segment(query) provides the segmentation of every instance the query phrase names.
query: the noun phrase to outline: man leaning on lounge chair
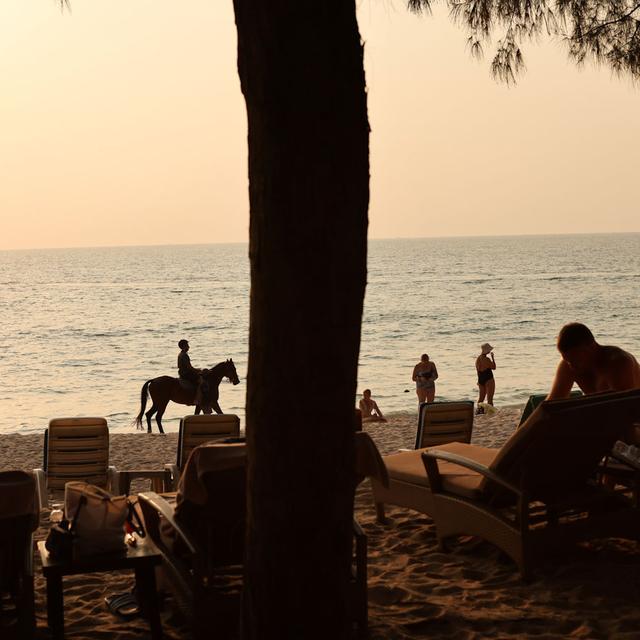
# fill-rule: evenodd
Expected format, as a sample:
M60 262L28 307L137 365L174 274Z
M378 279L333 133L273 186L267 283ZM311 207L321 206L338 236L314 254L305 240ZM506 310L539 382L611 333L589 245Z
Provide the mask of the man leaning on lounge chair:
M557 347L562 357L557 369L548 400L568 398L574 383L582 390L585 395L609 391L622 391L640 388L640 365L634 356L618 347L600 345L595 339L588 327L579 323L569 323L562 327L557 340Z

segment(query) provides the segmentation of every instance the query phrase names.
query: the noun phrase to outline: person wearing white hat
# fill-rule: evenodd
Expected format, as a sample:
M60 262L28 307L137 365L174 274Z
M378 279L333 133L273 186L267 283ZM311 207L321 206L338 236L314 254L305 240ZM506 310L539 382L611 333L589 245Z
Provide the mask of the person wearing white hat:
M478 405L486 400L489 405L493 405L493 400L495 389L495 381L493 372L496 368L496 364L493 352L493 347L488 343L481 344L481 354L477 357L475 365L476 365L479 393ZM477 408L479 413L485 411L480 411L481 407Z

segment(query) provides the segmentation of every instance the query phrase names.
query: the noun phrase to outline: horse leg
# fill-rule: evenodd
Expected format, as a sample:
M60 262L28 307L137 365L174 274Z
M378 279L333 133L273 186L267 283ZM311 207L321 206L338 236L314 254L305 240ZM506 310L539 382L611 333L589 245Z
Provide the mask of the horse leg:
M218 414L222 414L223 412L219 405L218 401L216 400L214 401L213 401L211 406L215 411Z
M166 409L168 402L163 406L159 407L157 413L156 418L157 426L158 424L159 433L164 434L164 430L163 429L161 420L164 413Z
M199 415L201 411L201 409L200 405L196 405L195 408L194 415Z
M147 422L148 427L147 432L150 433L152 432L151 419L154 414L158 411L158 409L155 403L153 403L150 409L145 414Z

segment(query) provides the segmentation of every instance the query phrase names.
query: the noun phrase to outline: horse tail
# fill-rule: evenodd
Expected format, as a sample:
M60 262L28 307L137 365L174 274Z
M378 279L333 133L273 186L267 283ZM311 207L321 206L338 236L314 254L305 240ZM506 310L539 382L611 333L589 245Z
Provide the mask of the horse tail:
M135 419L134 423L137 429L143 430L142 422L142 418L146 407L148 391L149 386L152 381L150 378L142 387L141 392L141 408L139 413Z

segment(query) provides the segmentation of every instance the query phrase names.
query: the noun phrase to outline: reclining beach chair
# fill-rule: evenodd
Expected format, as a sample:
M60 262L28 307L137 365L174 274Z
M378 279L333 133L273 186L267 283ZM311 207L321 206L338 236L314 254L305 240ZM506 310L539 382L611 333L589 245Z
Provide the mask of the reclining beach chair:
M453 442L421 453L428 476L437 536L443 547L447 538L459 535L477 535L498 546L516 562L524 579L528 578L534 562L549 546L577 540L598 537L640 538L640 512L631 501L594 482L597 466L614 444L640 416L640 389L543 402L500 450Z
M106 419L100 417L54 418L49 423L49 427L44 434L44 457L42 469L34 469L38 487L40 508L45 509L48 504L48 489L64 490L66 483L70 481L84 481L108 489L115 485L115 468L109 465L109 433Z
M457 401L453 402L420 403L418 427L415 445L415 449L419 449L452 442L461 442L470 443L472 434L474 417L474 405L472 401Z
M213 414L209 415L188 415L180 420L176 464L168 464L164 466L171 473L171 483L173 490L177 490L180 473L187 461L191 453L196 447L209 442L222 442L230 438L238 438L240 434L240 421L238 416L234 414Z
M214 625L219 636L221 626L229 633L238 621L232 604L239 584L232 579L242 572L246 502L246 445L242 443L207 443L194 449L180 477L175 506L154 492L140 493L139 500L148 534L162 553L169 583L191 621L196 638L209 638ZM365 639L367 632L367 537L354 519L353 555L349 599L356 638ZM367 454L359 456L358 480L375 471L376 463L367 462ZM358 438L371 441L367 433L356 434L356 447L358 452Z
M11 603L17 617L16 640L29 639L33 637L35 628L33 569L33 534L39 523L39 515L36 483L33 475L20 471L0 472L0 620L5 617L7 605ZM12 634L0 629L1 638L10 638Z
M530 395L524 407L518 427L522 426L537 407L544 401L545 401L548 394L545 393L541 394L536 394ZM583 394L581 390L572 390L569 397L581 397Z
M173 592L192 625L195 639L210 637L212 627L224 638L222 629L231 634L239 621L238 598L241 585L245 532L246 494L246 444L207 443L194 449L180 477L175 507L155 492L139 493L139 504L142 510L148 534L163 555L163 567Z
M472 435L474 415L473 402L469 401L422 403L419 412L419 421L414 451L404 451L382 457L388 478L386 485L374 476L370 477L378 522L385 522L385 504L389 504L413 509L427 515L433 515L433 501L420 453L427 447L453 442L469 443Z
M354 542L351 584L351 604L355 629L355 638L367 638L368 628L368 586L367 565L368 547L367 538L359 523L354 517L353 525L354 529ZM389 480L384 462L373 440L369 434L363 431L356 431L355 436L356 462L356 486L367 478L377 481L382 487L388 488Z

